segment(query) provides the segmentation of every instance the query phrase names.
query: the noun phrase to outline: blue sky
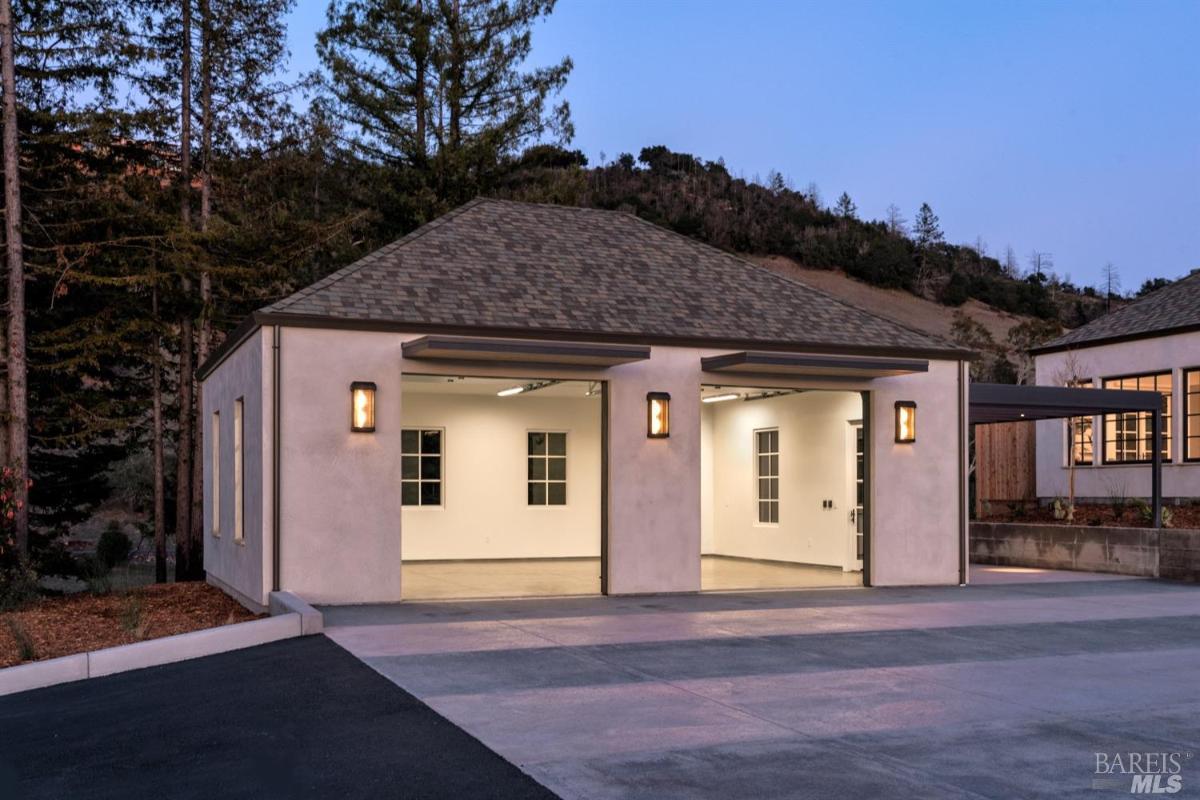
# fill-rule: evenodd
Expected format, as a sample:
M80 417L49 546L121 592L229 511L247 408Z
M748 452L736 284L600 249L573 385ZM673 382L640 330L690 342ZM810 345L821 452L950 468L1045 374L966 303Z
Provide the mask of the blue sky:
M1032 249L1052 253L1056 270L1080 284L1097 284L1105 261L1116 263L1127 291L1149 276L1180 277L1200 262L1200 0L1037 2L702 2L561 0L553 15L535 30L533 62L543 64L570 54L576 65L564 94L572 106L577 146L594 162L657 143L709 159L723 157L733 173L751 177L778 169L800 190L815 181L828 204L848 190L864 216L879 219L893 202L911 219L922 201L932 204L950 241L968 244L981 236L994 255L1011 244L1023 263ZM324 21L325 1L299 0L290 27L292 66L298 72L317 67L313 37Z

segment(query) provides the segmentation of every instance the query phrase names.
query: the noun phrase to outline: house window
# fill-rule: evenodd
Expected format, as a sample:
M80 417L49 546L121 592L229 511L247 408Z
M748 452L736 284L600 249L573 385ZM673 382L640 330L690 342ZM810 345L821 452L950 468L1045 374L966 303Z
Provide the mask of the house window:
M779 429L755 430L756 474L758 509L758 522L766 524L778 524L779 518Z
M234 541L244 541L244 398L238 398L234 405L234 436L233 449L234 493Z
M441 506L443 501L443 431L438 429L403 429L401 446L402 464L401 498L403 506Z
M220 413L214 411L211 416L210 438L211 442L211 490L212 494L211 517L211 531L214 536L220 536L220 490L221 486L220 475L221 454L220 449Z
M567 434L562 432L529 432L527 438L528 444L527 485L527 501L529 505L566 505L566 476Z
M1151 461L1152 416L1150 412L1117 413L1104 416L1104 463L1147 463ZM1171 412L1172 378L1170 371L1161 373L1108 379L1104 379L1104 388L1109 389L1151 391L1159 391L1162 396L1162 457L1164 461L1171 461Z
M1186 461L1200 461L1200 368L1184 370L1183 379L1185 392L1184 421L1185 448L1184 455Z
M1068 427L1072 450L1072 462L1076 465L1092 465L1094 460L1093 416L1083 416L1068 419ZM1089 380L1078 380L1069 385L1078 388L1093 388L1093 382Z

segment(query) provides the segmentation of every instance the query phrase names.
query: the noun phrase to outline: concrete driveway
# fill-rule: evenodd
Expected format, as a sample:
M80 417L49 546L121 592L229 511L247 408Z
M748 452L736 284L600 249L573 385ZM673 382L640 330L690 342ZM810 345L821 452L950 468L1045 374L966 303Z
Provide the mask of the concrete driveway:
M327 635L563 797L712 798L919 796L924 798L1065 796L1096 797L1129 793L1131 776L1096 774L1097 754L1180 753L1182 788L1177 797L1200 796L1200 661L1200 587L1094 575L979 569L970 588L814 590L809 592L403 604L325 609Z

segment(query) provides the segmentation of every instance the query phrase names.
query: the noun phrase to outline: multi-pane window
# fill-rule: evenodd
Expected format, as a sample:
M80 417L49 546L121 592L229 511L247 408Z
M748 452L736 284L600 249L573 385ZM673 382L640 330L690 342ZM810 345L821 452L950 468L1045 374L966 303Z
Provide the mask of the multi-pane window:
M756 476L759 523L779 523L779 429L755 430Z
M221 455L220 450L220 413L214 411L211 416L211 426L209 435L211 442L211 495L212 499L211 516L211 530L214 537L220 534L220 515L221 511L220 496L221 483L220 472Z
M527 501L529 505L566 505L567 451L567 434L560 432L528 432Z
M1104 459L1106 463L1148 463L1152 456L1152 414L1148 412L1117 413L1104 416ZM1171 405L1172 387L1171 372L1109 379L1104 379L1104 389L1156 391L1162 394L1162 458L1168 462L1171 457Z
M234 404L234 439L233 443L234 499L234 541L242 541L244 537L244 399L239 397Z
M1184 370L1183 377L1185 394L1184 401L1184 430L1185 444L1184 456L1186 460L1193 461L1200 460L1200 368Z
M436 429L407 429L402 429L401 454L401 494L402 506L441 506L443 501L443 431Z
M1094 462L1093 417L1088 416L1069 418L1068 425L1072 451L1072 462L1076 465L1090 465ZM1089 379L1075 381L1070 385L1077 388L1093 388L1093 382Z

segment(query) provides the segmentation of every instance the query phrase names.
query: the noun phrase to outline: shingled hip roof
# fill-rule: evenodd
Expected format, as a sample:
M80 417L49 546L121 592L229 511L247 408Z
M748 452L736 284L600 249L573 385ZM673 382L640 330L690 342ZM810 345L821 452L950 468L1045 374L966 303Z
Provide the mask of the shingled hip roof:
M857 308L795 280L621 212L477 199L259 312L259 319L286 323L290 316L308 322L433 330L484 331L488 333L629 340L786 346L846 353L904 351L958 359L969 354L951 344Z
M1200 330L1200 269L1189 275L1122 308L1068 332L1059 337L1031 350L1034 354L1091 346L1118 341L1196 330Z

